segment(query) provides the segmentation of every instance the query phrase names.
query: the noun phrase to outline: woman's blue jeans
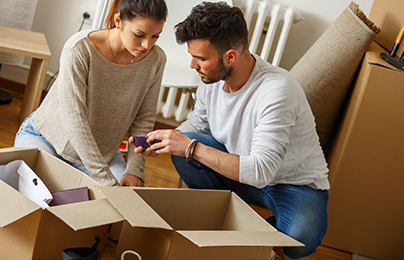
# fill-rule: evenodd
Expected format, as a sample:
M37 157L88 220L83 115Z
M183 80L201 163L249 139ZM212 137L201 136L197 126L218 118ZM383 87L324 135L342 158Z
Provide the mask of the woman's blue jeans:
M14 147L23 147L38 148L47 152L56 157L60 159L91 177L89 173L83 165L77 164L69 161L58 155L55 149L52 144L43 137L37 130L34 123L33 117L33 113L25 119L16 135ZM118 149L114 156L108 164L111 171L115 177L118 181L121 179L126 168L126 162L122 155Z
M225 177L202 164L196 161L192 161L186 162L184 157L172 156L172 161L185 184L190 188L205 189L221 189L234 191L239 196L247 203L257 206L270 209L274 216L269 217L267 221L278 230L306 245L303 247L287 247L283 248L285 255L293 259L296 259L307 256L315 252L316 248L319 246L327 228L327 214L328 190L319 190L306 186L300 186L281 184L271 186L267 186L261 189L232 180ZM225 152L227 152L226 148L211 136L197 133L183 133L187 136L192 139L196 138L199 142Z

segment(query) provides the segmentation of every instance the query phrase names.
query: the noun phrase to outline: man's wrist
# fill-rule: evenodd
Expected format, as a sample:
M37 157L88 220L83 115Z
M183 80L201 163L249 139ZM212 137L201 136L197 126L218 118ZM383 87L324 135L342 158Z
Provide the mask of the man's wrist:
M189 161L193 160L193 156L195 149L195 147L198 141L197 139L192 139L190 143L188 145L185 151L185 155L186 161Z

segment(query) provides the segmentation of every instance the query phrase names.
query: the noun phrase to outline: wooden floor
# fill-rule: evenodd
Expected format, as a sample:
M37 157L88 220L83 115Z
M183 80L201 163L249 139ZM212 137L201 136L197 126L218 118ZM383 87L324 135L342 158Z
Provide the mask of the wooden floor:
M181 184L183 189L187 187L182 183L171 162L170 156L165 155L161 155L155 158L146 158L145 175L145 185L151 187L179 187ZM12 147L13 145L15 135L17 132L20 124L18 120L18 116L21 105L21 99L17 98L13 98L12 103L5 105L0 105L0 148ZM305 260L348 260L352 259L352 254L320 246L317 250L317 252L307 257L303 258ZM116 246L115 242L109 240L106 245L101 260L113 260ZM268 210L253 207L262 217L266 218L270 214ZM11 93L17 96L21 97L22 95L18 93ZM157 125L158 128L165 127L161 125ZM277 256L277 260L282 259Z

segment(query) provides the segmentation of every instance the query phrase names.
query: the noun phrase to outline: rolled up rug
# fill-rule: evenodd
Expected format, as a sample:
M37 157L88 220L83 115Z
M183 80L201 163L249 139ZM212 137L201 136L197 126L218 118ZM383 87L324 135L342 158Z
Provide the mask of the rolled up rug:
M292 68L290 72L296 78L303 88L313 112L316 122L317 132L319 136L322 147L325 151L327 146L338 116L353 80L355 74L364 54L377 34L381 31L376 25L367 18L365 14L361 11L356 3L352 2L320 37L313 45Z

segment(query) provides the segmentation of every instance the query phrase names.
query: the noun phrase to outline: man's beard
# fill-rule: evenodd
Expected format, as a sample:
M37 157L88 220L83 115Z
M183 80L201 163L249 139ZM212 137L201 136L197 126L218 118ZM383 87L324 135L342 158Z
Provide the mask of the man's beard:
M201 79L204 83L209 84L217 82L221 80L225 80L227 78L232 75L233 69L234 68L230 67L226 68L224 64L222 57L218 62L217 66L211 73L207 74L200 72L202 71L197 70L197 72L205 76L205 78L202 77Z

